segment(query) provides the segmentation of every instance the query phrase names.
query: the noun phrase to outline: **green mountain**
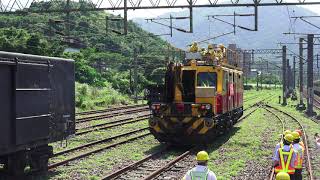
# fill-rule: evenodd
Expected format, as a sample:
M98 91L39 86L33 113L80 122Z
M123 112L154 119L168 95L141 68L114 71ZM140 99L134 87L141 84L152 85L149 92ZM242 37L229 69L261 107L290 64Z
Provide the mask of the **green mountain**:
M33 13L17 15L0 15L0 50L4 51L19 52L23 53L72 58L76 60L76 80L81 83L85 83L96 86L105 86L106 81L112 84L112 87L123 93L132 93L129 85L131 77L130 71L133 67L133 55L134 49L137 49L138 65L138 87L141 91L144 86L163 80L157 76L162 73L168 48L173 49L168 42L144 30L131 21L128 22L128 35L119 35L119 33L114 33L112 30L122 31L123 24L122 20L109 22L108 25L108 31L106 31L106 15L110 18L119 18L104 12L72 12L68 21L66 15L61 13L41 14ZM30 8L35 9L44 7L47 4L41 3L33 3Z

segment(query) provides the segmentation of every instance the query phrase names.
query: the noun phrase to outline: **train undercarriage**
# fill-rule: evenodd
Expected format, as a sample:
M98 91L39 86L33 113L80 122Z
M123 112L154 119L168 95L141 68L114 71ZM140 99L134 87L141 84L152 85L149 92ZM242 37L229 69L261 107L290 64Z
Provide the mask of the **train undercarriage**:
M162 116L164 117L154 116L150 117L149 122L150 131L156 138L159 142L172 144L175 145L188 145L205 144L209 144L213 142L217 136L222 135L231 130L233 126L243 114L243 108L241 107L227 113L217 116L213 118L207 117L178 116Z

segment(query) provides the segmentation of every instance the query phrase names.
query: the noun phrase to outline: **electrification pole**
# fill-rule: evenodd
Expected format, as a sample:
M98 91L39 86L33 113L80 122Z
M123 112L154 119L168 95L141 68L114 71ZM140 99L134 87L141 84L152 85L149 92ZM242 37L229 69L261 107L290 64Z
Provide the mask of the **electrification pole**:
M287 62L286 71L286 77L287 75L286 80L286 86L287 84L286 91L286 95L290 94L289 93L289 91L291 87L291 72L289 63L289 59L287 59L286 64Z
M296 85L296 56L293 56L293 88L295 91Z
M308 34L307 39L307 43L308 47L307 48L308 52L307 65L307 86L308 96L307 111L307 115L312 116L314 115L313 106L313 99L314 95L313 88L313 43L314 35L312 34Z
M282 82L283 86L283 101L282 105L285 105L283 106L287 105L286 90L287 85L286 78L286 68L287 64L286 53L286 46L283 46L282 49L282 69L283 75L282 80L283 78Z
M297 107L297 109L302 110L306 109L305 108L305 104L303 102L303 43L304 39L303 38L299 38L299 85L300 97L300 101Z
M134 103L137 103L138 101L138 97L137 92L138 94L137 89L138 82L137 69L137 58L138 60L137 55L137 51L135 47L134 52Z

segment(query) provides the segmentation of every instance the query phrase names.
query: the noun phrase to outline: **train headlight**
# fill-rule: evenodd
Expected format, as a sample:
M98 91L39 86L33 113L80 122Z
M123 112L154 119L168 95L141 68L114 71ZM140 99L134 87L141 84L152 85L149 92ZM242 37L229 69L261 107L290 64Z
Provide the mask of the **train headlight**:
M199 107L200 109L201 110L210 110L211 108L211 104L203 104Z
M152 110L159 110L161 105L159 104L152 104L151 107Z

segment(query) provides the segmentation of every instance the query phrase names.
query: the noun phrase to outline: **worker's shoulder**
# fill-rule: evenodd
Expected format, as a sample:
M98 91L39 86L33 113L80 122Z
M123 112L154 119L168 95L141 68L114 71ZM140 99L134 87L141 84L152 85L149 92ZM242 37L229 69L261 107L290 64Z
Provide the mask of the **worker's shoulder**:
M206 180L216 180L217 179L215 173L213 171L209 170L208 173L208 179Z

